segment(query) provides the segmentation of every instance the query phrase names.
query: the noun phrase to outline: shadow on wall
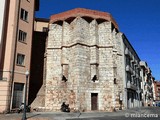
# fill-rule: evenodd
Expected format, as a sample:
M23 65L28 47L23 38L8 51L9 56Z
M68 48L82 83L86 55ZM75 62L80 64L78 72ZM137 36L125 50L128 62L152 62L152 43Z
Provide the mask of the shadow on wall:
M30 105L35 99L37 95L37 94L42 86L43 85L44 73L43 74L44 70L44 60L45 46L47 35L47 33L41 32L34 32L32 44L32 48L31 65L30 79L29 94L28 104Z

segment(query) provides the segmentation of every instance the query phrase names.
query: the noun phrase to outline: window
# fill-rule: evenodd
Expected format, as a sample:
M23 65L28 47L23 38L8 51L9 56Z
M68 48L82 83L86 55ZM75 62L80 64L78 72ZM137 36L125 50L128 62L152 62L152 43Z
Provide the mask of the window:
M130 62L130 58L128 57L126 57L126 65L131 65Z
M21 13L20 18L25 21L28 21L28 12L25 10L21 8Z
M98 65L96 64L91 64L90 67L91 76L91 80L94 82L98 81Z
M21 54L17 54L17 62L16 60L17 65L25 66L24 65L24 63L25 55Z
M134 71L134 61L133 63L132 61L131 66L133 69Z
M22 42L26 42L27 33L21 30L19 30L19 39L18 40Z
M0 70L0 80L3 80L3 74Z
M3 77L3 71L0 71L0 82L2 80L6 81L8 79L5 77Z
M127 72L127 81L131 81L130 82L132 81L131 77L131 73Z
M65 81L65 83L68 79L68 71L69 67L68 64L63 64L62 67L62 81Z

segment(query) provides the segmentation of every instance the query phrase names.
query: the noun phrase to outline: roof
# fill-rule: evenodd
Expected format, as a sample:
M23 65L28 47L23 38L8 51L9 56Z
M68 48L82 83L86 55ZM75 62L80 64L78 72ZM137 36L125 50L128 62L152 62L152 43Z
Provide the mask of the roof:
M98 11L97 10L93 10L82 8L76 8L65 12L64 12L57 14L52 15L50 18L50 23L52 23L58 21L62 21L72 17L78 17L76 16L86 17L90 17L94 19L103 19L109 21L111 21L118 30L118 26L116 22L113 18L110 13Z
M43 18L35 18L35 21L44 22L45 22L49 23L49 19Z

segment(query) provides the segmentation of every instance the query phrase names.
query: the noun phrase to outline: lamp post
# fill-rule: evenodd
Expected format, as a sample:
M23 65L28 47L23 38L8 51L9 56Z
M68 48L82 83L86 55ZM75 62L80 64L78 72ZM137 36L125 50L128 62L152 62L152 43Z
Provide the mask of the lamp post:
M22 120L26 120L26 104L27 90L27 84L29 75L29 71L28 70L25 72L26 80L25 88L24 101L24 106L23 113Z

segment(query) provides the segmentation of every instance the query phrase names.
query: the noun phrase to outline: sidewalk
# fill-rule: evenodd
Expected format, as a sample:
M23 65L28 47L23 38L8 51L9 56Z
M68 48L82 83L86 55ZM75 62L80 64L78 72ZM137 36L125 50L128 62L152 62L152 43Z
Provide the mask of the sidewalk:
M78 113L80 112L75 113L71 112L72 113L56 112L35 112L27 113L27 120L62 120L78 118L84 118L97 117L114 116L124 116L126 112L127 113L148 113L150 108L146 108L142 107L143 108L135 108L124 110L119 111L115 112L100 112L96 111L88 112ZM11 114L0 114L0 120L21 120L22 116L22 112L21 114L15 113Z

